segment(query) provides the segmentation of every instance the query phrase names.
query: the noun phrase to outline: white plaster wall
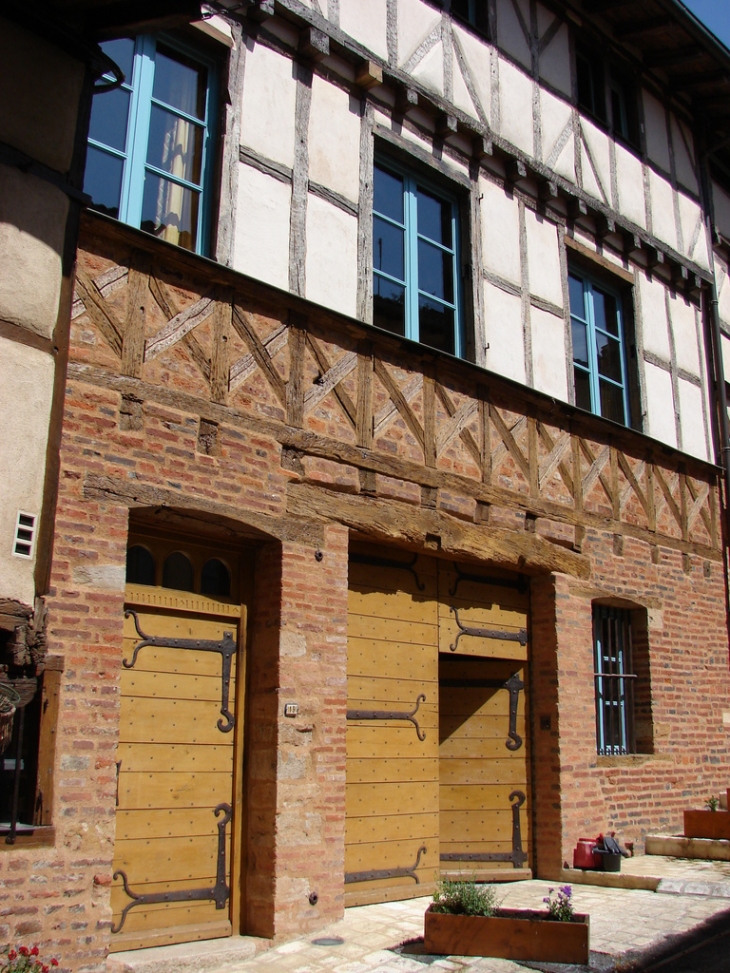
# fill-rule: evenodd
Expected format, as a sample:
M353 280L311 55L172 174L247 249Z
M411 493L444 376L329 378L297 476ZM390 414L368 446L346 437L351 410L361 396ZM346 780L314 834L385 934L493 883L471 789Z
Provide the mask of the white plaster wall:
M662 177L650 169L651 214L653 234L660 240L677 250L678 246L674 208L674 197L671 185Z
M571 106L542 88L540 94L542 137L542 160L566 179L575 183L575 142L573 134Z
M680 217L683 235L684 253L705 269L709 269L706 234L702 210L696 202L682 192L678 196Z
M486 368L526 385L524 353L524 338L520 297L509 294L490 284L485 282L484 295L485 329L485 342L490 345L486 353Z
M541 77L547 82L569 97L571 93L571 83L569 33L567 25L563 23L554 38L540 56L539 65Z
M559 307L563 307L562 274L561 270L557 226L528 209L525 212L530 293L551 302Z
M667 135L666 114L663 105L645 89L642 92L644 108L647 153L650 159L659 165L664 171L669 172L671 167Z
M681 447L685 452L704 460L708 459L706 426L703 411L702 389L680 378L678 385L679 390L680 428L682 441Z
M670 294L670 316L675 346L677 365L681 368L699 377L701 373L700 364L701 360L697 339L697 325L695 308L682 297L675 294Z
M645 361L645 382L647 402L647 431L650 436L672 447L677 447L676 436L675 411L673 397L671 376L669 372Z
M416 50L421 43L441 21L441 14L439 10L419 0L398 0L397 9L397 63L402 66Z
M340 0L340 28L355 40L382 58L387 60L387 0Z
M411 70L412 77L430 90L443 97L444 93L444 56L443 43L439 40L418 62Z
M565 320L532 306L530 311L532 344L533 383L535 388L563 401L568 401L568 382L565 352Z
M62 248L68 210L68 197L48 182L23 174L20 170L0 165L0 319L16 324L44 337L51 337L55 329L62 277Z
M716 255L715 261L717 277L719 312L721 320L727 327L730 331L730 279L727 266L721 262ZM730 378L730 370L726 373Z
M730 375L730 337L724 334L721 337L721 349L723 364L723 372L726 378Z
M290 167L294 165L296 83L293 72L293 61L261 45L255 44L246 54L241 122L241 140L243 145L252 149L261 155Z
M33 605L35 588L33 578L34 559L23 558L11 553L18 510L39 516L41 511L48 431L53 387L54 361L50 355L0 337L0 413L5 434L0 439L0 585L2 596Z
M307 211L306 297L310 300L350 316L354 317L356 313L357 275L357 218L309 193Z
M519 231L519 208L516 200L510 196L499 186L485 179L480 179L480 191L483 197L481 206L483 239L482 248L482 255L485 268L498 276L519 285L521 278Z
M609 204L611 191L609 141L607 135L586 119L581 119L581 127L584 143L582 147L582 160L583 188L596 198Z
M692 134L682 122L672 114L671 118L672 140L677 178L683 185L699 195L699 185L693 166L695 154L695 149Z
M504 2L497 5L497 38L498 46L506 51L525 66L529 68L531 64L531 52L511 2ZM516 0L517 5L521 12L524 23L529 27L530 19L529 0Z
M617 184L619 200L619 211L623 216L639 226L646 228L646 213L644 196L643 169L641 162L628 150L617 144L615 148L617 176Z
M669 363L671 357L666 309L666 293L664 285L659 281L650 279L642 274L638 276L639 284L639 294L644 350L658 356Z
M725 236L730 237L730 194L716 183L713 182L714 218L717 225L720 230Z
M238 184L238 214L234 250L234 269L283 289L289 289L289 241L291 186L241 163Z
M499 63L501 130L500 134L511 143L521 149L531 157L534 153L532 94L532 81L526 74L501 57Z
M456 105L472 117L479 117L479 107L487 120L491 121L491 78L490 47L470 32L455 24L454 34L463 54L467 70L473 84L479 106L475 105L465 83L460 64L459 57L455 56L453 73L454 81L454 100Z
M350 96L347 92L315 75L312 84L312 98L309 125L309 176L311 180L334 190L353 202L357 202L359 194L359 164L360 108L359 102Z

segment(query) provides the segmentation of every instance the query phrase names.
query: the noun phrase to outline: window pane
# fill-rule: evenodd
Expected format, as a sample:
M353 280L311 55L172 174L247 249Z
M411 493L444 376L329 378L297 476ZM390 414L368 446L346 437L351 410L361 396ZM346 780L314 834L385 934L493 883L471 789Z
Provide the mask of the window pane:
M626 421L623 399L623 389L610 383L600 380L601 411L601 415L624 425Z
M181 552L174 552L167 557L164 563L163 570L163 587L186 591L193 591L193 570L191 562L186 555Z
M404 190L402 178L387 171L376 167L374 171L374 210L402 224L404 223Z
M127 82L131 81L133 69L134 43L133 39L123 38L120 39L102 42L100 46L104 53L110 57L121 69Z
M153 97L188 114L201 119L205 119L205 106L207 83L207 68L179 53L158 45L155 60L155 71L153 87Z
M431 244L419 239L418 244L418 283L419 289L449 302L453 304L454 296L453 267L453 255Z
M575 393L575 403L578 407L587 411L592 411L589 374L575 366L574 371Z
M619 323L617 301L613 295L605 292L594 286L592 290L595 321L596 327L604 330L613 335L619 336Z
M148 163L177 177L199 185L201 177L204 129L153 105L151 110L150 127L147 157Z
M586 325L571 318L572 339L573 349L573 357L575 362L580 364L587 368L589 367L588 354L587 331Z
M124 160L89 145L87 152L87 157L84 181L84 191L92 198L94 208L118 219L121 193L121 185Z
M373 254L374 266L376 270L381 270L401 281L405 281L405 266L404 259L405 231L375 216L373 223Z
M446 307L419 294L419 342L454 355L455 344L454 327L455 329L454 310Z
M596 330L596 341L598 360L598 370L600 375L610 378L622 385L623 381L621 362L621 351L619 341Z
M374 274L374 325L399 335L405 336L405 287L392 282Z
M147 585L155 585L155 561L153 555L144 546L136 545L128 549L126 565L126 582Z
M223 562L216 558L207 561L203 567L201 577L201 593L206 595L215 596L222 596L226 597L230 595L231 581L229 571Z
M124 152L126 146L127 126L129 110L130 92L123 88L118 88L95 95L93 99L90 122L89 137Z
M569 275L569 293L571 314L585 320L586 316L585 307L583 282L579 279Z
M449 202L438 198L419 188L417 194L418 233L447 247L452 248L452 234L451 230L452 218L452 207Z
M148 172L145 178L141 225L142 229L177 245L190 250L195 248L197 237L199 194Z

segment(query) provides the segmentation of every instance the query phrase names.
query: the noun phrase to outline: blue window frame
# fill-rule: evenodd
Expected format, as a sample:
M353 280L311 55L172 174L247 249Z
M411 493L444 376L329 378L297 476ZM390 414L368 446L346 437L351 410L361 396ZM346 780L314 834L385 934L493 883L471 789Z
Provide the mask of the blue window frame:
M391 164L377 163L374 171L373 260L374 325L457 356L463 356L463 344L459 267L459 226L456 200Z
M208 237L212 128L215 70L212 62L165 36L144 35L132 40L125 38L103 43L102 48L122 69L126 80L119 88L95 94L92 104L84 188L91 197L95 208L189 250L204 253Z
M593 605L594 663L597 750L599 754L612 755L636 752L634 728L634 683L636 676L632 669L632 646L631 615L629 611L606 606Z
M629 411L624 327L621 297L619 293L577 271L570 271L569 286L574 372L575 402L579 407L623 424L628 424Z

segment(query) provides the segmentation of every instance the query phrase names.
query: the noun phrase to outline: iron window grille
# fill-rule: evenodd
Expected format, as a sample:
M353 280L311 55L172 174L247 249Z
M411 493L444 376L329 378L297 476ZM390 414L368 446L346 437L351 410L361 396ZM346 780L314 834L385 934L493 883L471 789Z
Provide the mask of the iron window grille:
M597 752L601 755L618 755L636 752L634 721L634 687L636 676L633 670L631 625L631 613L626 610L603 606L593 606L594 665Z
M625 425L629 423L629 408L624 318L621 294L577 270L569 272L569 288L574 374L575 403L578 407Z
M159 35L141 35L135 39L123 38L102 43L103 50L121 67L126 79L121 86L95 94L91 111L84 189L90 196L96 209L189 250L205 254L209 234L210 212L213 111L216 77L215 64L178 41ZM106 75L100 82L100 87L112 79Z
M374 324L381 328L459 357L465 352L462 328L458 208L456 199L395 165L377 162L374 171L373 235L373 296Z

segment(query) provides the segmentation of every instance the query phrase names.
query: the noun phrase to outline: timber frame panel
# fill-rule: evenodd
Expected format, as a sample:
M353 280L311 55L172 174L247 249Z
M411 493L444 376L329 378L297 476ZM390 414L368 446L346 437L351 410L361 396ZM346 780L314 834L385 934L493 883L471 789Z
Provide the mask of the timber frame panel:
M72 322L71 377L119 392L122 398L122 419L133 424L147 400L176 406L210 424L228 423L273 437L286 453L286 469L300 473L304 457L333 461L357 472L360 497L291 483L288 512L339 520L357 529L364 527L358 509L385 502L376 498L378 477L396 480L420 490L422 512L433 518L486 525L491 505L516 511L527 534L541 517L568 528L568 537L547 545L566 559L549 567L585 575L578 565L584 529L603 530L717 561L721 560L718 473L714 467L670 451L645 437L596 418L471 365L321 309L97 216L87 215L83 221ZM105 489L89 473L86 489ZM437 509L436 491L450 499Z

